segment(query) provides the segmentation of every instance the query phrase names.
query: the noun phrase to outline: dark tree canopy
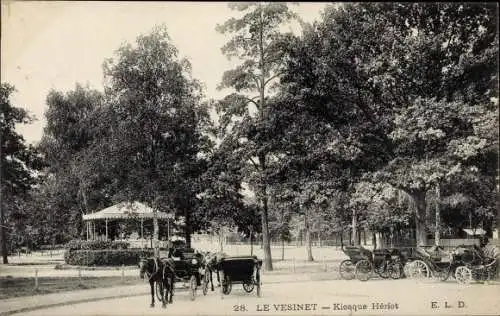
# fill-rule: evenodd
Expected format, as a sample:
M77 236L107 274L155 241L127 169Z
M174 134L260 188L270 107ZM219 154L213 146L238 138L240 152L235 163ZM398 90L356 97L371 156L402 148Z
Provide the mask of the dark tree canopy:
M0 180L0 211L1 215L0 224L0 228L1 250L3 259L3 263L8 263L7 255L8 251L8 242L6 230L10 229L9 233L11 241L18 235L24 232L14 229L21 217L16 218L16 214L20 214L22 202L29 190L36 182L36 172L43 167L43 162L40 156L32 146L27 144L22 136L16 130L16 124L26 124L30 123L32 119L24 109L13 105L11 99L15 89L13 86L2 82L0 86Z

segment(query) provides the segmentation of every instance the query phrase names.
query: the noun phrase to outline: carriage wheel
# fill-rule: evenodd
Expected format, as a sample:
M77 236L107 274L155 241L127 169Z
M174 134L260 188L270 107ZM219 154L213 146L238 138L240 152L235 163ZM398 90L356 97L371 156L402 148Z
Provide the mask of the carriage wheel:
M375 267L375 271L381 278L386 279L390 277L390 268L391 264L389 260L384 260L380 266L376 268Z
M403 267L401 263L399 262L394 262L390 264L388 268L389 270L389 274L392 279L399 279L402 277L403 273Z
M458 282L459 284L468 285L472 280L472 270L465 266L458 266L455 272L455 278Z
M259 269L257 269L255 281L257 287L256 291L257 297L261 297L261 286L260 273Z
M444 282L448 279L451 274L451 267L446 267L439 271L436 271L436 276L440 281Z
M497 274L496 266L494 264L490 264L489 266L485 268L486 270L485 272L486 276L486 280L489 281L495 280L496 272Z
M351 260L345 260L341 262L339 268L339 273L342 279L348 280L352 280L355 276L355 266Z
M430 274L430 272L429 268L425 262L420 260L414 260L409 267L409 274L411 278L416 279L420 279L429 278Z
M254 287L254 282L251 280L247 281L243 283L243 289L246 291L244 292L251 293L253 291Z
M229 276L225 275L224 274L224 278L222 286L222 293L226 295L230 294L232 287L231 281Z
M158 301L163 301L162 295L163 291L163 284L160 282L154 282L156 283L155 286L156 298L157 296Z
M455 266L457 265L450 267L449 276L450 277L455 278L455 273L457 269L460 266Z
M209 273L210 272L206 271L203 278L203 288L202 286L203 295L206 295L208 291L209 281Z
M411 277L410 273L410 269L411 265L413 262L414 261L409 261L405 263L403 267L403 273L404 277L409 278Z
M192 275L189 282L190 282L190 299L193 300L195 299L196 290L197 284L196 276L194 275Z
M260 280L258 277L256 284L257 288L256 291L257 297L261 297L261 287Z
M373 267L370 261L363 259L356 264L355 271L356 278L361 281L366 281L370 278L372 273Z

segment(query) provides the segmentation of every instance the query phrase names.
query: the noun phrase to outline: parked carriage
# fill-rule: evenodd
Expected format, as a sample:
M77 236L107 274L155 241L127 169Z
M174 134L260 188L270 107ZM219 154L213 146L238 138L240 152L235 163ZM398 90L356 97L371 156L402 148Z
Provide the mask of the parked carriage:
M242 284L243 288L247 293L251 293L256 287L256 293L259 298L261 294L261 289L260 270L263 262L255 256L234 256L232 257L226 257L221 259L217 268L221 273L222 284L221 285L221 293L226 295L230 294L233 284Z
M494 279L497 272L497 259L485 258L477 248L473 247L457 247L454 252L454 255L460 258L460 264L453 270L453 275L459 284L468 284L474 281L486 281Z
M445 282L453 272L456 267L460 259L459 257L453 256L453 253L447 253L441 248L436 248L432 251L428 251L422 247L416 247L404 270L407 277L415 279L435 278Z
M350 280L355 277L362 281L367 281L375 271L381 278L388 278L399 279L402 275L403 265L400 252L396 250L382 249L377 249L372 252L365 248L358 246L345 246L343 249L344 252L350 259L344 260L340 263L339 272L343 279Z
M204 273L202 264L203 260L202 255L191 248L174 248L169 254L168 259L170 259L173 263L175 275L175 282L183 283L185 286L189 287L191 300L195 299L197 287L201 285L201 280ZM206 294L205 290L203 294Z

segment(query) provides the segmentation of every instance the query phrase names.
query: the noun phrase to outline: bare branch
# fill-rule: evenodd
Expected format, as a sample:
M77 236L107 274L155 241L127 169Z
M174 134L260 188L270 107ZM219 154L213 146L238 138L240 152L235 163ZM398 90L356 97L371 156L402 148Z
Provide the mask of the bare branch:
M259 169L259 165L250 157L249 158L250 162L252 162L252 164L256 167L254 168Z
M283 74L285 72L280 72L272 76L266 80L265 79L264 86L264 87L271 81L274 79L275 79Z
M251 76L254 80L256 84L258 90L260 90L261 89L259 81L259 78L255 75L252 73L250 74L253 76Z
M245 96L242 97L249 102L253 103L257 108L258 109L259 109L259 105L254 99L258 97L250 98L249 98Z

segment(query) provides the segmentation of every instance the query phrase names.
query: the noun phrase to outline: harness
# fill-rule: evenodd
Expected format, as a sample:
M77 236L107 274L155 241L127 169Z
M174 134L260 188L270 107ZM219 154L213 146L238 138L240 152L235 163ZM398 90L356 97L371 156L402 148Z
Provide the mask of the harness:
M155 258L154 261L154 271L151 273L150 273L146 270L145 272L148 277L148 281L152 281L151 280L159 271L159 267L158 260L160 259Z

